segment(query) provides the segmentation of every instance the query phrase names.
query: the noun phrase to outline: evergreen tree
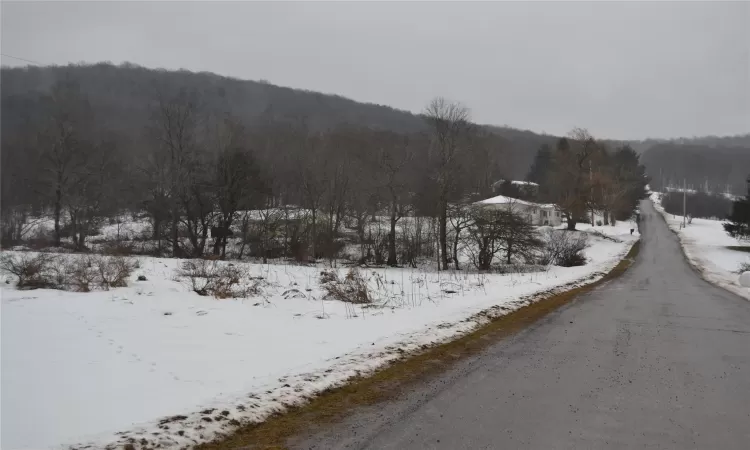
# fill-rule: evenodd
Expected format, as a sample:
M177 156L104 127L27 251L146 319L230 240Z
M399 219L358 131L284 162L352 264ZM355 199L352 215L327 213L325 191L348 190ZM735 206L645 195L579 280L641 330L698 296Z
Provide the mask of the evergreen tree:
M630 216L640 200L646 197L646 186L649 180L647 176L645 167L641 164L639 155L628 144L616 150L613 156L613 160L615 180L616 184L620 190L621 194L613 206L612 211L618 220L627 220Z
M542 202L546 202L550 200L549 184L548 183L549 175L552 164L553 155L552 150L549 145L543 144L538 150L534 160L526 177L526 181L537 183L539 185L536 194L536 200Z
M552 160L552 151L548 144L543 144L538 150L534 160L526 177L526 181L533 182L539 184L543 184L547 176Z
M544 191L550 194L549 201L556 204L566 221L568 230L575 230L576 223L587 219L587 215L592 197L591 182L591 173L592 161L599 150L597 141L584 129L575 129L571 134L571 139L561 138L558 142L554 153L552 165L545 183L547 187Z

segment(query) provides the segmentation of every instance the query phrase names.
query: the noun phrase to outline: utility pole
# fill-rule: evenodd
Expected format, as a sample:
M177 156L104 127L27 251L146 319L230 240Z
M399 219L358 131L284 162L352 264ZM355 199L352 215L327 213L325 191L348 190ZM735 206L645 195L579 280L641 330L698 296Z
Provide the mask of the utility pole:
M592 205L591 210L591 227L595 226L595 215L593 205L593 175L592 162L589 158L589 176L590 194L589 201L590 201Z
M684 177L683 188L683 228L687 227L686 226L686 180Z

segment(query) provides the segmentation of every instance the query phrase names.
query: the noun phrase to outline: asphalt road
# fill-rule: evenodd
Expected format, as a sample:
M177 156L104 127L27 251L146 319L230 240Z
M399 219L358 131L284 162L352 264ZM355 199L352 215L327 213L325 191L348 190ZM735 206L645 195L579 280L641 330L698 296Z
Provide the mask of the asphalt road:
M642 204L642 243L638 260L623 276L600 287L540 321L522 333L498 343L479 356L469 360L392 402L356 412L347 421L301 441L290 443L293 448L336 449L620 449L750 449L750 303L700 279L685 262L676 239L648 201Z

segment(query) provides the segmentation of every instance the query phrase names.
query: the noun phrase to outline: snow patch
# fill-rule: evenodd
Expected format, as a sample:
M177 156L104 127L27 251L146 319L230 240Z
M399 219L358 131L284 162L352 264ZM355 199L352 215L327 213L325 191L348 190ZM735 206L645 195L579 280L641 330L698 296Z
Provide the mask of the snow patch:
M234 262L253 276L264 279L263 292L252 298L219 300L197 295L174 278L181 260L141 257L128 287L83 294L51 290L19 291L6 284L2 288L2 449L87 448L110 448L127 443L164 448L179 448L213 440L246 423L257 422L356 376L367 374L411 352L461 336L493 318L526 305L542 295L600 278L620 261L635 239L625 227L596 227L616 239L591 236L586 266L569 268L552 267L546 272L501 274L441 273L413 269L362 269L377 300L374 305L355 305L326 300L318 279L321 268L276 264L266 265ZM147 281L136 281L143 274Z
M750 257L748 253L727 248L733 246L742 246L741 242L729 236L725 231L721 221L708 219L692 218L689 224L683 228L683 216L667 213L661 205L661 193L655 192L651 194L651 199L656 209L661 213L670 229L677 234L688 261L701 272L702 276L708 281L750 300L750 290L740 284L738 270L743 263L750 263Z

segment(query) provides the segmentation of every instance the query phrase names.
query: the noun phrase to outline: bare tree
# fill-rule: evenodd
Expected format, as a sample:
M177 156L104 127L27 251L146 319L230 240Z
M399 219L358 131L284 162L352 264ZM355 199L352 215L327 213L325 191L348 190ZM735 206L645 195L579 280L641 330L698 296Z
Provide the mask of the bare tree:
M87 97L81 93L78 84L68 78L54 83L49 95L43 97L42 101L48 114L41 128L39 139L41 151L41 165L45 168L42 180L42 191L52 201L53 209L55 246L59 246L61 242L61 220L64 206L70 187L77 184L82 177L86 177L86 166L91 147L90 137L92 114Z
M160 151L153 151L148 153L138 165L138 172L140 183L144 188L142 205L151 221L152 239L157 241L157 254L162 255L162 242L164 238L164 226L169 220L172 207L169 173L170 167L170 156L168 152Z
M185 184L179 192L180 203L182 208L180 224L187 236L190 245L188 254L194 258L203 256L209 236L209 231L217 214L215 206L215 195L210 174L204 169L210 166L208 155L203 154L190 160L185 172Z
M86 238L94 232L105 218L115 215L117 211L119 193L115 189L117 181L122 178L120 174L121 165L117 158L115 142L110 140L99 142L90 148L88 157L84 167L79 170L78 175L68 188L65 205L69 215L71 235L76 250L80 251L85 249Z
M266 193L254 155L246 148L248 137L242 125L234 118L227 116L218 123L212 131L216 154L214 163L215 173L213 184L213 191L218 209L217 221L219 226L211 229L218 235L214 237L213 254L225 257L227 240L233 223L237 217L238 211L249 209L256 204L261 196Z
M356 232L360 250L360 262L365 263L367 246L366 237L367 225L370 217L372 217L377 209L379 201L377 175L372 169L375 163L370 160L370 152L357 155L356 162L353 166L353 172L352 177L356 182L357 188L348 190L346 198L345 214L348 222L348 227L353 228Z
M503 243L504 229L506 218L510 213L508 211L485 208L475 207L472 211L473 220L472 225L469 229L469 237L471 241L470 252L472 257L473 263L477 269L485 271L491 269L493 260L503 249Z
M23 239L42 221L41 217L32 218L35 212L39 212L42 206L41 199L37 194L39 176L37 158L37 124L29 118L25 118L21 126L9 127L4 120L2 124L2 150L0 154L0 221L2 225L2 232L0 240L3 246L15 245ZM3 101L3 108L7 107Z
M512 264L514 256L520 256L527 261L531 260L534 256L536 252L543 244L538 235L534 226L524 217L520 214L512 211L509 214L500 216L501 238L503 243L505 254L506 264Z
M157 188L153 190L152 204L160 206L166 202L171 227L168 240L172 248L172 255L177 257L183 254L180 244L179 226L185 201L191 194L189 185L190 169L197 151L199 126L202 121L200 114L200 99L196 92L182 89L175 95L169 96L159 89L156 94L156 102L152 111L152 123L149 134L155 144L151 165L147 171Z
M380 143L378 167L382 177L382 184L388 204L389 212L388 255L386 263L390 266L398 265L396 242L396 224L407 212L407 181L407 169L413 158L413 151L408 137L389 134L381 134L378 142Z
M456 270L460 270L459 257L459 246L463 239L462 234L466 229L472 225L474 219L471 206L466 203L461 202L450 204L449 207L448 216L451 227L451 233L453 238L452 245L452 257L454 264Z
M315 244L321 244L324 248L318 248L318 252L330 258L336 254L340 247L336 240L339 234L342 220L345 214L345 209L348 197L347 193L350 189L355 188L351 172L354 163L353 150L362 145L363 133L348 127L344 127L327 133L322 140L321 156L325 162L318 167L321 171L320 175L326 184L323 195L321 205L326 215L326 227L325 232L319 234L320 242Z
M516 203L509 203L500 208L476 207L472 209L472 222L468 228L470 239L473 243L472 252L475 266L481 270L489 270L494 259L500 253L504 254L506 264L513 264L513 256L521 256L527 261L532 259L543 244L535 228L530 222Z
M310 239L311 251L311 256L313 260L317 258L318 220L321 207L329 185L325 177L327 166L330 162L323 154L321 136L301 136L301 147L302 151L297 163L297 171L302 195L303 205L310 211L311 227Z
M438 187L438 218L440 249L440 259L443 269L447 271L448 265L447 238L447 213L449 198L456 190L459 159L459 154L463 139L469 126L469 110L459 103L452 103L441 97L432 100L425 109L424 115L431 129L433 140L431 148L434 157L435 177Z

